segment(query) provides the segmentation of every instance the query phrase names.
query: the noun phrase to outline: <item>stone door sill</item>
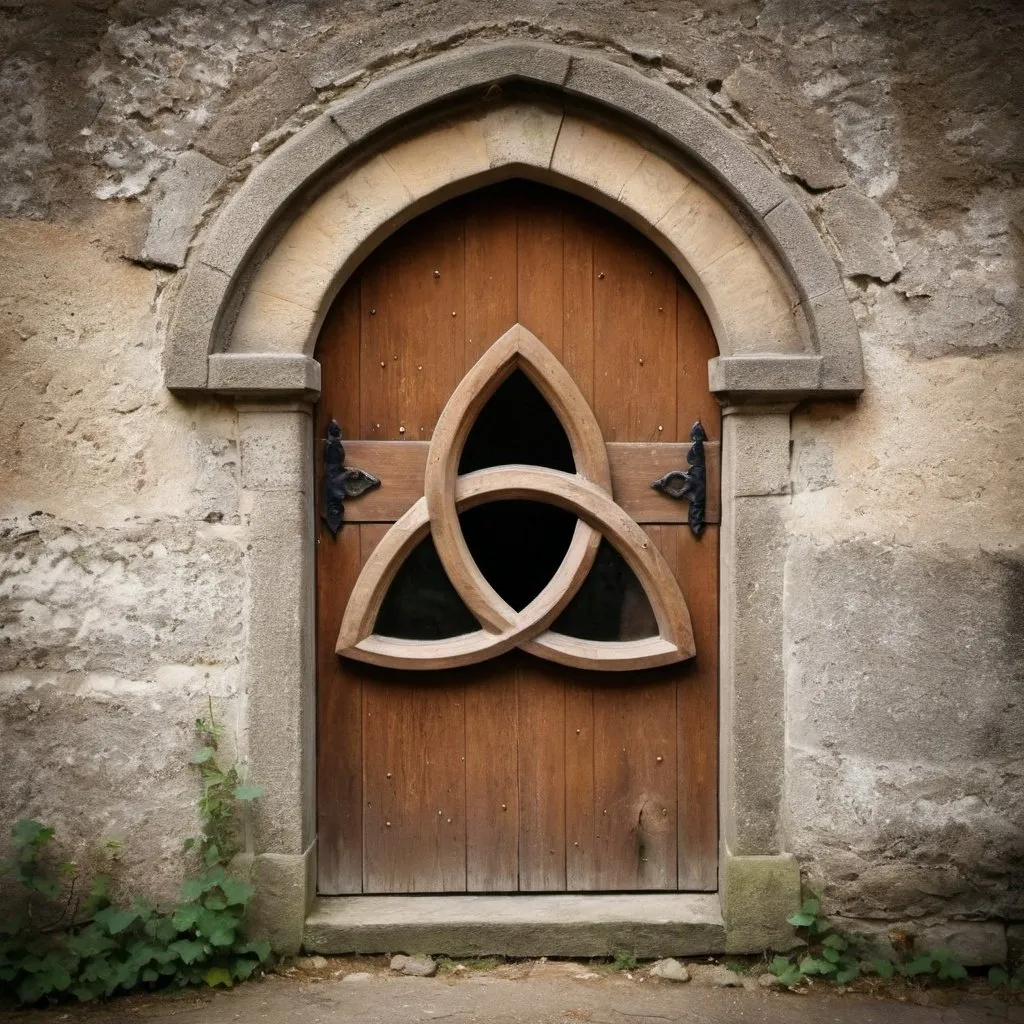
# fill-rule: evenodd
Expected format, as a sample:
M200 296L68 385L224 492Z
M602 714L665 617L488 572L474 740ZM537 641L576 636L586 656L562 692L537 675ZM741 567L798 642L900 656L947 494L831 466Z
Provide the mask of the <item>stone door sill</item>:
M578 957L608 956L623 950L642 958L723 953L726 943L718 893L652 894L347 896L317 898L305 923L303 946L308 952L321 954L422 952L455 956L503 955L517 957L555 956Z

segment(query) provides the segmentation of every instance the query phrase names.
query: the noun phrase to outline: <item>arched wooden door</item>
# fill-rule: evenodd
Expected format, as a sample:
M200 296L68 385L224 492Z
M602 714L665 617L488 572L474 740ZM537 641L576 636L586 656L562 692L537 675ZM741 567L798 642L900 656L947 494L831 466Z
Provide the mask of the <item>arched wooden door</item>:
M542 186L510 181L447 203L399 230L370 257L334 302L318 343L324 383L317 414L318 486L323 489L325 441L332 420L343 428L346 464L377 476L382 484L344 503L344 523L336 535L317 517L318 657L318 886L321 893L711 890L717 887L718 405L707 387L707 361L717 353L709 323L691 290L661 253L632 229L592 205ZM458 473L524 463L563 481L581 472L575 434L558 418L576 414L604 438L612 504L643 531L629 536L670 574L657 595L610 540L591 540L582 584L550 625L577 659L517 641L504 654L479 653L427 671L405 662L403 654L464 637L482 627L443 565L428 524L412 544L397 536L424 494L424 476L435 428L463 380L510 330L527 339L577 412L555 414L532 364L516 364L467 415L468 436L454 457ZM526 489L507 500L458 509L458 521L473 561L514 620L570 558L578 517ZM600 670L583 667L594 650L614 652L658 633L665 608L688 612L696 655L653 667ZM698 537L688 522L689 506L649 486L669 470L687 470L691 426L699 419L708 434L706 526ZM365 590L374 575L384 596L366 613L385 654L354 633L335 650L354 588ZM372 567L371 554L404 546L394 565Z

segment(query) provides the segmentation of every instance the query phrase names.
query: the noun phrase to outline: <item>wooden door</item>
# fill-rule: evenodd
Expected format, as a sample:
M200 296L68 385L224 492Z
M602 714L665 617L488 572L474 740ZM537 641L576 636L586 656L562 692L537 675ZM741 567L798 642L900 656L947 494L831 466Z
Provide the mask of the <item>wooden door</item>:
M717 886L718 441L721 411L707 387L707 362L717 351L708 321L691 290L659 250L613 216L563 193L513 181L454 200L415 220L382 244L344 288L330 311L318 344L324 386L317 413L318 481L323 477L323 440L333 419L344 430L346 463L380 477L381 486L345 503L345 523L336 537L317 519L318 645L318 868L320 893L714 890ZM567 666L515 649L464 667L412 671L339 657L334 648L360 570L394 524L423 493L427 443L459 383L498 340L519 323L571 376L607 444L614 500L638 523L674 574L691 619L695 657L657 667L605 673ZM564 510L522 501L495 503L488 519L460 513L468 544L484 575L505 573L505 586L537 589L565 552L576 519ZM565 443L543 400L516 377L485 405L465 447L537 444L557 470ZM649 487L667 469L685 469L692 424L698 419L707 433L708 524L698 537L687 522L688 507ZM430 550L418 546L420 561L393 585L415 588L381 607L381 618L441 614L451 596ZM584 632L601 617L583 602Z

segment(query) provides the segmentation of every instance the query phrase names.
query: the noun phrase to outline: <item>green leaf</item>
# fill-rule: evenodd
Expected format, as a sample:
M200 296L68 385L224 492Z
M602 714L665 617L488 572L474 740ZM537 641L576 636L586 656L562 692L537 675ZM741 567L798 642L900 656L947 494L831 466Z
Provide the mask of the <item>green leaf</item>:
M870 964L874 973L881 978L887 980L892 978L895 972L895 967L893 963L883 958L877 957L871 959Z
M235 940L235 934L234 922L229 923L221 923L209 933L208 940L211 945L219 947L227 947L233 945Z
M174 927L181 932L195 927L203 913L203 908L197 903L190 902L181 904L175 908L171 918Z
M838 964L841 956L840 952L836 948L826 946L822 951L822 955L825 959L834 964Z
M244 980L250 977L261 961L251 957L240 957L233 962L232 971L237 980Z
M109 934L114 935L122 932L138 919L139 915L135 909L125 910L120 910L115 907L107 907L95 913L94 920L105 927Z
M840 984L845 984L855 979L859 973L859 965L855 962L842 965L835 975L835 981Z
M158 981L160 977L160 973L158 970L151 968L144 968L140 976L142 981L146 983L152 983Z
M988 973L988 982L991 986L996 987L1004 986L1009 982L1010 978L1009 972L1004 967L991 967Z
M180 895L183 903L190 903L198 899L206 890L203 880L199 878L186 878L182 883L180 890Z
M906 963L899 966L900 973L908 977L913 977L932 972L933 968L933 963L931 955L924 955L913 958Z
M813 924L815 919L813 915L800 912L787 918L787 922L794 927L809 927Z
M238 952L242 953L251 952L255 954L259 958L259 962L264 962L269 958L271 951L271 945L269 940L250 940L240 947ZM776 959L786 959L778 957Z
M942 965L938 973L938 977L942 980L964 980L968 975L966 968L955 960Z
M823 940L823 944L825 947L837 950L841 952L847 949L849 945L848 939L840 933L832 933Z
M820 901L816 898L811 897L805 900L801 906L801 913L815 918L820 912Z
M11 827L11 834L17 847L31 846L37 849L48 843L55 833L53 828L44 826L38 821L31 819L21 818Z
M168 949L175 952L185 965L194 963L206 955L208 948L204 942L196 940L181 939L169 944Z
M227 987L232 987L233 981L231 974L225 967L212 967L203 974L204 980L208 986L213 987L220 985Z
M238 906L246 906L253 895L253 888L249 883L237 878L228 878L221 885L221 889L229 905Z
M194 764L203 764L209 761L215 755L215 747L207 746L197 750L192 756L190 761Z
M233 795L236 800L250 802L262 798L265 794L263 786L247 784L238 786L234 790Z

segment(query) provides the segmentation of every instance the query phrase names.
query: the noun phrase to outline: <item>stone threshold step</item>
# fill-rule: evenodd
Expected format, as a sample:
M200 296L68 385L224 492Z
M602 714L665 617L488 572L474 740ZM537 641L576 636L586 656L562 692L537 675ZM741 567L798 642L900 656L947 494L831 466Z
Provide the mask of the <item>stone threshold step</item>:
M725 933L717 894L656 894L464 896L345 896L317 898L305 925L303 946L308 952L321 954L422 952L455 956L503 955L517 957L559 956L574 957L608 956L623 950L642 958L723 953L725 946Z

